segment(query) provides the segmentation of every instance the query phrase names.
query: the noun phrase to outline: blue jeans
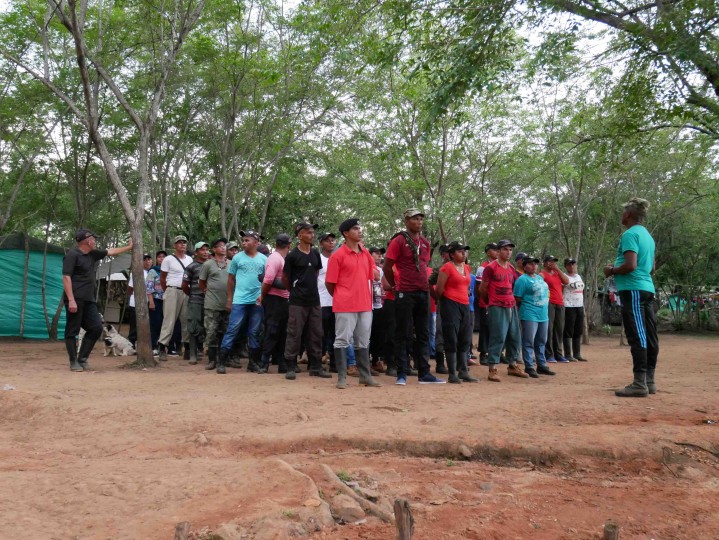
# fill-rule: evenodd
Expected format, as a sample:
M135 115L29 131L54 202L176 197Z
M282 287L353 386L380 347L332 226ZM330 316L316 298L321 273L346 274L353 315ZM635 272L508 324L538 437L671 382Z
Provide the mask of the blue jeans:
M428 320L429 342L429 354L430 358L434 358L436 355L436 312L434 313L430 312L430 315Z
M227 330L223 338L221 345L221 349L230 351L238 334L243 327L247 327L248 341L248 349L261 349L260 337L260 333L263 316L263 310L262 306L255 304L232 304Z
M523 320L521 321L522 335L522 355L525 367L525 370L533 368L535 359L537 366L546 367L545 346L547 340L548 326L548 321L538 322Z
M356 364L356 360L354 348L352 344L350 344L347 348L347 365L349 366L353 366Z

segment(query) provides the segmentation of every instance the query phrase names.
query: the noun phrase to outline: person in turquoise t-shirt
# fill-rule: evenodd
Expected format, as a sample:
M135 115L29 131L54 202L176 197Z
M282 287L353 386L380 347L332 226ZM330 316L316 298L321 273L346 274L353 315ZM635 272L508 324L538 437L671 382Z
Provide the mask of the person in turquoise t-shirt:
M549 316L548 312L549 300L549 287L541 275L535 273L540 260L530 256L523 256L522 261L524 272L515 283L513 291L516 301L519 306L519 315L522 332L522 354L526 373L533 378L538 378L539 374L550 375L556 374L547 367L545 353L545 347L547 339Z
M631 384L615 393L618 397L643 397L657 392L654 380L659 348L655 314L653 307L655 290L651 275L654 269L655 249L655 242L643 224L649 207L649 202L639 198L633 198L625 204L621 224L628 229L621 236L614 265L607 265L604 269L605 277L615 276L616 287L620 297L623 323L633 360L634 379Z

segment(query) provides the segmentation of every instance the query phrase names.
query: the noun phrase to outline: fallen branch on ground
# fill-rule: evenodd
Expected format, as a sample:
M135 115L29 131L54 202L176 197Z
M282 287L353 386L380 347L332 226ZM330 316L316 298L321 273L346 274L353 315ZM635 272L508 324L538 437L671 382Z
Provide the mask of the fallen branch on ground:
M321 465L331 483L343 493L351 497L359 503L363 510L377 517L387 523L394 523L395 521L393 515L385 511L377 505L356 494L354 490L341 481L328 465L322 463Z

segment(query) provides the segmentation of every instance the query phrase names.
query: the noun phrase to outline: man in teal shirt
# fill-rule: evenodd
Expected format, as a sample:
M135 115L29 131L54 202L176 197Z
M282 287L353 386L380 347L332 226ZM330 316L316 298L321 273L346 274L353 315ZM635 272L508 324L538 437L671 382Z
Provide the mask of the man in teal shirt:
M618 397L643 397L657 392L654 378L659 349L655 313L653 307L655 290L651 274L654 268L655 250L655 242L643 224L650 202L639 198L633 198L625 204L621 224L628 229L621 236L614 265L609 265L604 268L605 277L615 276L616 287L620 297L623 323L633 360L634 381L629 385L615 392Z

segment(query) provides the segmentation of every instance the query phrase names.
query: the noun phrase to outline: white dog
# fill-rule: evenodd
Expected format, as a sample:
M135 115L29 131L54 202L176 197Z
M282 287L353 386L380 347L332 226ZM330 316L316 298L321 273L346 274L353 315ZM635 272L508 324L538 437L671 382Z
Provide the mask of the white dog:
M114 356L128 356L135 355L136 351L129 340L119 334L115 328L110 323L104 326L105 339L104 337L105 349L104 356L108 356L111 354Z

